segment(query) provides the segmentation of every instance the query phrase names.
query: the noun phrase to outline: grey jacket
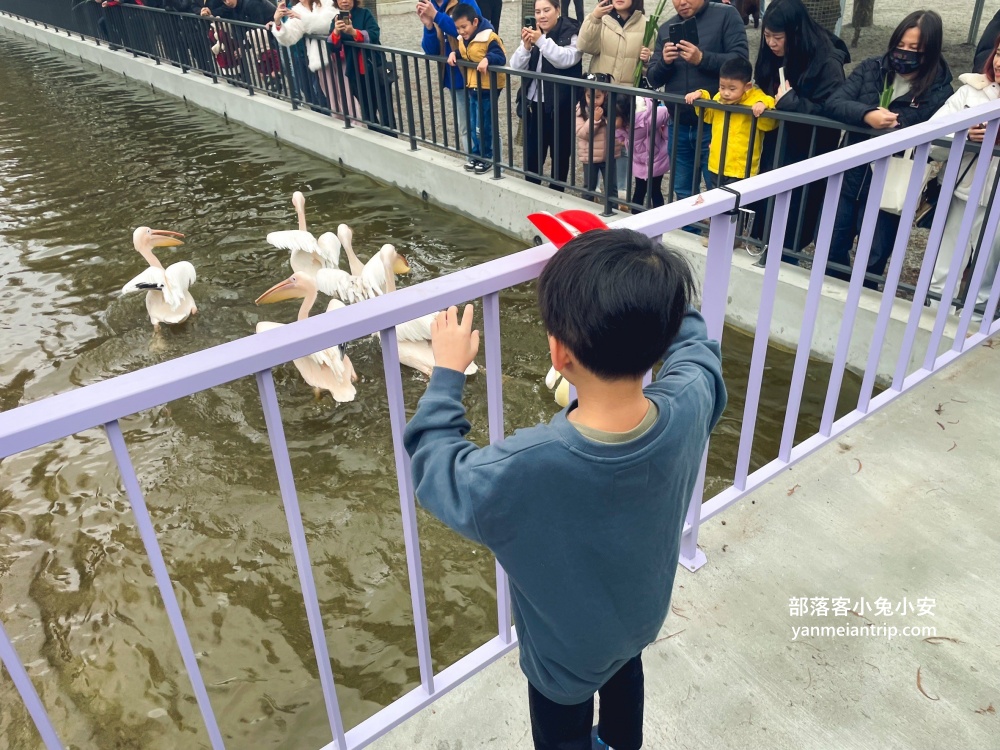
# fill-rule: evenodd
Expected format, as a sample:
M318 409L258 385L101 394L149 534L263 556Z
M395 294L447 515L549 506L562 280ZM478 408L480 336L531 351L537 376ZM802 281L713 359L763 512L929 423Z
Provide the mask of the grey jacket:
M727 59L741 57L749 60L749 52L745 26L737 10L731 5L707 2L695 17L698 29L699 47L704 57L699 66L691 65L679 58L670 64L664 63L662 57L663 44L669 40L669 27L684 20L677 14L660 26L656 40L652 62L647 72L647 81L655 88L663 87L664 92L682 95L704 88L713 96L718 90L720 68ZM691 108L691 117L695 116Z

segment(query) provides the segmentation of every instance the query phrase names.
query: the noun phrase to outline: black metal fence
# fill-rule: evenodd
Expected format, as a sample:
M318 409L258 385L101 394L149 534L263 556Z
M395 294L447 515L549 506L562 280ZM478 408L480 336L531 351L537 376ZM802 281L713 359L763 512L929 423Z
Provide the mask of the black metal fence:
M493 66L483 75L461 59L455 63L462 72L471 71L475 86L457 90L441 84L449 74L443 57L346 40L333 44L329 38L309 37L290 47L281 46L267 27L134 5L105 7L86 1L87 8L73 10L76 33L102 44L242 88L250 95L266 95L287 101L294 110L304 106L335 118L344 128L361 127L407 140L413 150L423 147L449 152L468 160L467 167L497 180L511 174L595 201L606 216L618 211L638 212L702 190L702 182L716 188L763 171L801 162L838 148L844 133L876 134L824 118L768 109L759 120L747 108L700 100L695 110L679 96L584 78L574 78ZM809 263L826 187L823 179L793 193L785 235L784 259L793 263ZM764 254L774 208L774 199L740 209L738 239L750 254ZM694 148L690 184L678 184L678 153L682 124L694 129L694 142L700 144L706 135L707 119L714 119L719 143L709 165L703 164L703 149ZM734 159L731 131L737 128L745 135L749 119L749 139ZM849 266L830 263L832 274L850 274ZM885 277L869 273L868 286L877 286ZM19 2L24 0L0 0L0 10ZM902 283L900 292L913 294L914 286ZM604 117L594 117L599 105Z

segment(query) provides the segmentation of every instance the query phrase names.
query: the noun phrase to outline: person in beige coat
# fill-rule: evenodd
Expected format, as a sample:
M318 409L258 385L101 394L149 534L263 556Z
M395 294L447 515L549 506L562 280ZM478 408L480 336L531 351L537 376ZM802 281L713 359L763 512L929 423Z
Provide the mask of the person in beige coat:
M635 69L640 60L645 64L651 57L651 50L642 46L646 20L644 9L644 0L600 0L592 12L585 18L580 29L577 45L580 52L592 54L589 72L609 74L616 85L632 85Z

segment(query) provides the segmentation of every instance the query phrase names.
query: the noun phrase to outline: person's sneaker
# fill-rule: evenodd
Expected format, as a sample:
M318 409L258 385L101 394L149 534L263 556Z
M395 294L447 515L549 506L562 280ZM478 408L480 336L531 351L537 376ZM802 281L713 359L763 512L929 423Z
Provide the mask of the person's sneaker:
M592 750L614 750L599 737L597 731L597 727L593 727L591 735L592 746Z
M475 166L473 171L477 174L483 174L492 169L491 165L483 161L478 161Z
M477 168L478 161L474 159L469 159L463 166L464 170L472 172Z

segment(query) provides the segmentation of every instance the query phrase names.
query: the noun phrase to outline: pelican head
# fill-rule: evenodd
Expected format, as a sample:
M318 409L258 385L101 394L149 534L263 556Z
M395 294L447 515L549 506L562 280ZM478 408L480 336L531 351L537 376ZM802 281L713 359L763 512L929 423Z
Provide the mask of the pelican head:
M384 244L380 250L379 253L387 269L391 268L392 272L397 275L401 275L409 273L411 269L404 256L398 253L393 245L389 244Z
M300 191L295 191L292 196L292 200L293 206L297 209L304 209L305 203L305 198L304 194Z
M133 234L133 242L135 249L141 252L144 250L150 250L155 247L172 247L185 244L182 239L184 235L175 231L152 229L144 226L136 228Z
M301 273L296 273L287 279L271 287L256 299L255 304L268 304L291 299L302 299L316 292L316 282L311 276Z

